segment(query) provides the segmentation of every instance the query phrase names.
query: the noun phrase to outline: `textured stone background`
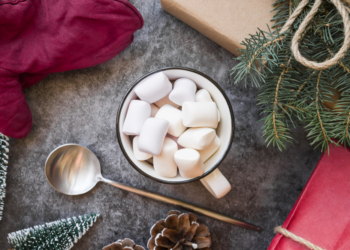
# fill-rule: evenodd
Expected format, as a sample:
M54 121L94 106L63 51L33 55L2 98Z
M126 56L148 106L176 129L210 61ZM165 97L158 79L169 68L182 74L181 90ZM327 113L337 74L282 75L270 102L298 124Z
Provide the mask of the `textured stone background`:
M149 228L158 220L164 217L173 206L167 205L120 190L106 184L98 184L90 193L76 197L70 197L54 191L46 181L44 173L44 165L47 155L57 146L67 143L78 143L86 146L96 153L101 162L103 173L105 177L151 191L174 197L213 209L219 212L234 216L263 227L264 231L261 234L199 215L200 220L209 225L213 236L213 250L235 249L266 249L274 236L273 228L284 221L320 157L320 152L312 150L305 138L306 133L300 130L297 136L299 143L282 153L275 148L266 148L260 128L258 109L256 103L257 89L232 84L234 76L230 76L229 71L236 63L233 59L233 55L188 26L162 10L158 0L145 2L137 0L132 1L146 20L142 30L136 32L133 44L115 58L101 65L91 68L50 75L38 84L25 91L34 119L34 123L31 133L24 139L11 141L11 147L4 215L0 228L0 249L7 249L7 233L62 218L93 212L100 212L103 216L73 249L95 250L121 238L129 237L145 247L149 236ZM118 145L115 130L115 121L118 105L123 95L133 82L148 72L166 66L186 66L202 71L218 82L229 96L236 117L236 134L230 153L220 168L232 184L232 192L218 201L210 195L199 182L182 185L170 185L160 184L144 177L134 170L125 159Z

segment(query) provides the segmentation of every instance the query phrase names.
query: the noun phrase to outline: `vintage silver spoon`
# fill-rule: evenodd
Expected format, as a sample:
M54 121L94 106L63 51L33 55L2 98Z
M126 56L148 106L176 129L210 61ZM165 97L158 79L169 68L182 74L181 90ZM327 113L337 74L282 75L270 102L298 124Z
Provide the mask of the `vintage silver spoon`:
M46 177L50 185L57 191L67 195L78 195L83 194L89 191L99 182L104 182L119 188L125 190L144 196L160 201L178 206L216 219L257 231L261 231L261 228L253 225L200 207L172 198L125 185L117 182L106 179L101 175L101 169L100 164L95 154L87 148L77 144L65 144L52 151L48 157L45 164L45 169Z

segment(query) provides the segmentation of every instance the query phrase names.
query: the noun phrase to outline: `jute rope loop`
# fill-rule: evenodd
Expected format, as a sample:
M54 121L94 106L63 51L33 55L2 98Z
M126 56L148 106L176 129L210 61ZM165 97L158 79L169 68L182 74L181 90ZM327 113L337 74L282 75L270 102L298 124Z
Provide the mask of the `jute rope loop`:
M323 0L315 0L315 2L309 13L308 13L296 32L292 40L291 49L296 60L303 64L305 66L312 69L319 70L326 69L340 62L340 61L345 55L350 46L350 32L349 13L346 6L339 0L330 0L335 6L339 12L343 19L344 27L344 42L342 46L336 54L332 58L320 63L313 61L311 61L302 56L299 50L300 39L308 24L313 18L317 12ZM302 0L282 28L280 32L284 33L289 30L295 20L302 11L307 4L308 4L309 0Z
M297 236L286 229L280 226L279 226L275 228L275 232L280 234L293 240L299 243L312 250L325 250L325 249L318 246L298 236Z

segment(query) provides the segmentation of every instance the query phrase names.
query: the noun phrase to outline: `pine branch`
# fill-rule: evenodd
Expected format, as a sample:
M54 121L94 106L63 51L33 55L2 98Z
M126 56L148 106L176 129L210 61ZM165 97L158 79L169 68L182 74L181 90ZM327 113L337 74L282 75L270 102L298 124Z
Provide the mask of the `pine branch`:
M243 80L246 86L249 81L251 81L252 85L256 87L260 87L260 82L264 82L265 74L265 69L269 70L268 69L273 66L276 66L278 59L277 54L281 47L280 43L284 38L277 37L269 28L269 32L259 30L256 34L247 39L242 43L247 49L240 50L241 55L236 59L240 61L231 71L231 75L236 73L236 77L235 84Z
M320 113L319 104L319 88L320 78L322 73L322 69L319 73L316 86L316 107L317 115L319 123L320 126L324 137L324 139L328 146L328 138L327 136L324 128L323 125Z
M345 134L345 138L349 138L348 139L350 138L349 135L349 131L350 117L350 110L349 113L347 114L349 114L346 120L346 125Z
M279 139L278 133L277 133L276 116L276 112L278 108L278 98L279 88L284 74L288 72L288 68L291 58L290 59L287 66L282 72L277 83L276 88L275 94L275 98L273 106L273 124L275 136L276 139Z
M341 62L339 62L339 65L346 70L347 73L350 73L350 69L347 67Z
M347 146L350 146L350 94L350 88L349 84L350 78L350 74L345 74L337 79L337 83L339 83L335 86L342 91L340 98L335 106L335 109L337 113L337 122L339 125L334 127L333 133L334 133L336 137L339 141L339 143L343 144Z
M273 6L275 12L273 20L272 32L269 27L267 32L260 30L254 35L244 41L245 49L241 50L242 54L238 57L239 64L231 70L236 76L235 83L241 82L248 83L260 88L258 102L262 110L263 132L267 145L275 145L281 150L286 148L286 144L293 140L289 126L296 127L302 125L308 130L308 138L312 140L310 144L316 147L321 146L321 150L327 150L329 144L337 144L333 139L350 146L350 52L336 65L320 72L305 67L296 61L291 52L291 38L314 4L311 0L294 22L288 33L280 34L280 30L301 0L276 0ZM344 27L341 16L332 4L327 1L323 1L316 15L303 32L299 45L299 49L302 55L312 61L321 62L335 55L342 45L344 40ZM334 110L330 109L338 96L340 91L340 99L336 101Z
M265 49L267 49L267 47L280 41L284 39L285 37L283 34L282 36L271 41L265 43L254 53L247 66L248 70L249 70L256 59L258 55L260 55L261 52Z
M267 82L260 89L258 100L261 106L263 118L262 120L264 124L263 131L263 135L266 139L267 145L271 144L278 147L280 150L285 149L287 143L291 143L293 139L290 134L289 123L290 123L295 127L294 119L297 119L304 112L302 107L290 105L292 99L294 99L297 92L292 90L296 90L299 86L298 76L291 66L292 64L292 57L290 56L287 62L280 67L279 68L279 74L267 75ZM275 84L276 80L278 84Z

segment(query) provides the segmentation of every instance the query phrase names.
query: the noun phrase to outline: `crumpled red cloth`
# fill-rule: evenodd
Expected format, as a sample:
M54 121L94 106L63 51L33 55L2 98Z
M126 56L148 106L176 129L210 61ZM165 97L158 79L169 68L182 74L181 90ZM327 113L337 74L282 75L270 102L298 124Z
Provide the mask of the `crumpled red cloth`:
M114 57L132 43L134 32L143 26L143 18L136 8L126 0L0 0L0 132L14 138L21 138L28 134L32 125L32 118L30 110L26 102L22 89L30 86L38 82L50 73L89 67L102 63Z
M350 250L350 150L342 147L334 147L330 146L330 153L323 154L313 173L307 183L290 213L284 223L282 227L287 229L296 235L303 238L320 247L327 250ZM289 238L277 234L267 250L309 250L307 248Z

